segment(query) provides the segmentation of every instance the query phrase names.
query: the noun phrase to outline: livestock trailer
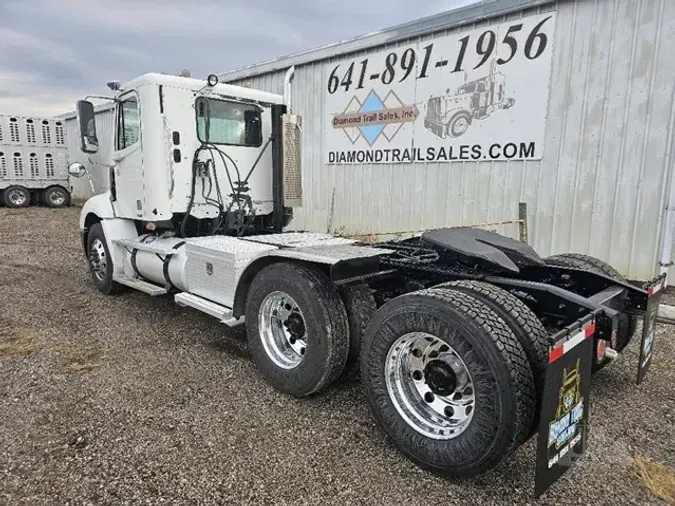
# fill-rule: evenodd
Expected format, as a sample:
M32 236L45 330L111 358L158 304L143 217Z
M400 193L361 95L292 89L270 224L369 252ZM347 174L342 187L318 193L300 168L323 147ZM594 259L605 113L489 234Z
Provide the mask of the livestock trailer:
M70 204L70 191L67 168L68 158L65 129L63 121L56 119L0 115L0 203L10 207L23 207L38 201L50 207L61 207Z

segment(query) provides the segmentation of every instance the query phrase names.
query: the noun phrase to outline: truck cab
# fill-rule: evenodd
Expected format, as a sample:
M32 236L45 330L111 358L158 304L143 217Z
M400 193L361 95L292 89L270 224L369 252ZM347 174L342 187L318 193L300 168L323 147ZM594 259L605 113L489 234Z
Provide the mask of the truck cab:
M108 143L109 159L99 160L109 171L110 191L87 202L93 214L133 220L142 228L150 224L153 229L176 230L183 236L203 235L218 229L240 234L258 228L280 228L283 211L278 208L277 223L272 223L275 206L274 184L280 189L280 138L281 118L285 110L282 96L251 89L188 78L150 73L121 86L115 83L115 126L112 139L98 139L95 129L93 105L85 100L78 103L80 128L83 133L82 150L93 155L101 143ZM281 193L277 191L277 206L281 207Z
M84 204L80 218L83 246L96 288L108 295L130 287L154 296L172 294L178 304L197 308L232 326L243 323L249 287L261 270L275 263L290 262L314 269L330 283L377 272L380 249L354 245L358 241L323 234L283 233L292 216L292 206L301 205L299 117L287 114L283 96L220 83L214 74L205 81L175 76L146 74L124 85L108 83L115 93L115 128L110 139L98 139L93 103L83 99L77 106L82 151L89 154L110 153L108 160L101 154L97 161L109 170L109 191L91 198ZM72 163L68 172L77 178L87 174L83 164Z

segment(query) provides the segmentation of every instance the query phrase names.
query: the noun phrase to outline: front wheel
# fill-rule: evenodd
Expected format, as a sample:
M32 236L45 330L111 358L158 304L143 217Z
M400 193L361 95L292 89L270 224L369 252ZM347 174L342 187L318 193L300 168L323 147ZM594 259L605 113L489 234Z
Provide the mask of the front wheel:
M87 255L92 281L98 290L107 295L118 293L123 286L113 280L113 265L112 258L109 251L103 229L101 223L97 223L90 227L87 238Z
M272 386L285 393L298 397L310 395L332 384L344 370L349 350L349 328L345 306L336 289L324 273L316 268L292 263L275 263L261 270L253 280L247 296L245 312L249 347L260 372Z
M362 380L370 406L377 420L401 451L420 466L446 476L462 477L475 476L495 466L513 452L528 436L535 413L535 388L527 357L516 337L505 322L488 306L469 294L446 289L429 289L400 296L381 307L373 318L364 337L361 362Z

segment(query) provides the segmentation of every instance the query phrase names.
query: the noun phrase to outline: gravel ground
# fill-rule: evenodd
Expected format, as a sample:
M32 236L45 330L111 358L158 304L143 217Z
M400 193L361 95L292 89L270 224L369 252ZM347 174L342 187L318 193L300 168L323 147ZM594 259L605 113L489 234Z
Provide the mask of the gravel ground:
M592 392L590 447L585 457L536 503L533 498L534 448L530 441L499 468L479 478L461 481L442 479L421 470L403 458L373 422L358 382L343 382L322 395L299 401L276 392L261 379L250 359L242 329L228 329L209 316L174 305L170 298L153 298L133 291L112 298L99 294L90 283L79 240L77 208L59 210L33 208L22 210L0 209L0 346L0 436L0 503L11 504L208 504L213 503L282 504L612 504L660 504L640 483L631 468L631 456L642 455L675 468L675 352L674 327L659 326L657 350L648 381L639 388L633 383L638 352L635 341L617 363L595 376Z

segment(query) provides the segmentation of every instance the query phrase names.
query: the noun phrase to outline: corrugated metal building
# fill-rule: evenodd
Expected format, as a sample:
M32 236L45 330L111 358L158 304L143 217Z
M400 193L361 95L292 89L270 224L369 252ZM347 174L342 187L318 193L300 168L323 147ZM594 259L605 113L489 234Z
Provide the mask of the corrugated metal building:
M112 157L114 124L114 104L110 103L95 107L95 113L97 133L100 140L99 152L90 156L80 150L80 142L79 127L75 112L60 117L64 120L66 131L66 139L70 163L75 162L83 163L91 175L95 193L104 193L108 188L109 182L108 169L104 164L109 163ZM74 198L87 198L93 195L87 178L70 178L70 182L73 188L72 192Z
M292 228L353 234L392 233L498 221L517 217L518 202L527 202L531 245L542 255L571 251L591 254L608 261L631 279L647 279L655 273L661 259L670 262L675 194L672 183L675 61L670 51L675 37L675 2L668 0L491 0L363 37L223 74L220 80L282 94L288 69L295 67L290 92L293 112L303 116L303 209L297 210ZM382 144L413 147L399 162L382 163ZM432 71L450 83L444 93L425 84ZM515 146L506 153L506 143L492 151L489 138L506 139L512 133ZM454 113L460 105L472 108L473 118ZM374 118L366 113L384 112L397 115ZM464 83L454 84L452 76L464 73ZM363 127L338 126L351 121ZM456 115L445 124L447 110ZM426 144L430 152L414 148ZM490 104L481 103L490 92Z

